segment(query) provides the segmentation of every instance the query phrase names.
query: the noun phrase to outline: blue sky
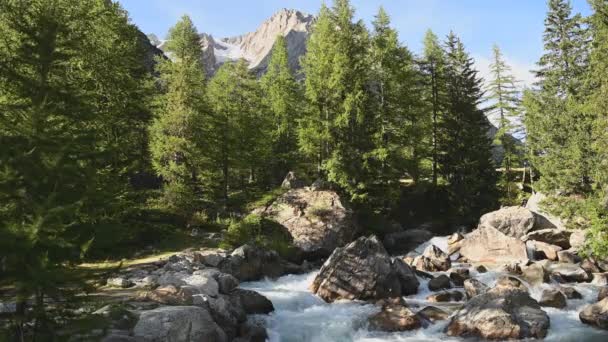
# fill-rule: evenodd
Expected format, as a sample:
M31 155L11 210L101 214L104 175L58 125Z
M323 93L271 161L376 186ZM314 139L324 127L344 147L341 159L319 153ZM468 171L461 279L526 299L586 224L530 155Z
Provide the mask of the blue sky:
M467 48L475 58L482 74L486 73L493 43L498 43L516 75L526 83L531 83L531 77L529 72L542 53L542 43L543 23L546 12L546 0L351 0L356 10L356 16L369 24L376 12L379 6L383 6L392 18L393 25L399 32L401 41L416 53L420 51L422 39L425 31L430 28L443 38L452 29L462 38ZM237 35L255 30L260 23L281 8L293 8L315 15L324 0L122 0L118 0L129 13L132 20L144 33L153 33L162 39L173 24L184 14L190 15L200 32L207 32L216 37L223 37ZM587 15L590 11L586 0L572 0L574 11Z

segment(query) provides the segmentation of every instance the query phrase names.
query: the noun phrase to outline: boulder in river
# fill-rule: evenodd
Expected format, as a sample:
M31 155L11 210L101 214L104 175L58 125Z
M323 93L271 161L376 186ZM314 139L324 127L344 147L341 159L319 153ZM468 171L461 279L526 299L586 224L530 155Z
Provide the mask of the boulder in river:
M402 300L398 301L389 301L383 304L380 312L370 317L369 321L370 329L390 332L407 331L420 328L422 324L420 317L411 311Z
M528 209L518 206L514 206L510 207L504 207L496 211L491 212L484 215L480 218L479 227L484 226L491 227L510 237L521 238L530 232L535 229L535 215Z
M437 321L445 320L449 317L449 313L445 312L445 311L433 306L428 306L417 312L417 315L424 321L425 321L433 323Z
M525 291L513 289L498 291L494 289L483 294L474 297L455 313L446 329L446 333L451 336L472 337L496 340L535 338L544 338L547 334L550 324L549 316L541 308L539 304Z
M503 264L511 262L517 262L528 261L528 256L525 243L518 238L512 237L504 234L495 228L486 225L482 225L466 237L462 242L460 250L460 254L473 263L496 264Z
M462 292L458 291L443 291L445 292L441 292L428 296L426 299L427 301L436 303L443 302L459 301L463 300L464 296Z
M572 287L563 286L558 289L566 296L567 299L583 299L583 298L582 294Z
M550 281L550 275L544 267L539 263L534 263L528 266L520 266L521 274L521 278L527 282L532 285L537 285L542 283L546 283Z
M293 239L293 244L304 252L306 258L321 258L329 256L335 248L343 246L352 241L357 232L357 227L352 210L347 206L335 191L325 190L314 191L309 188L299 188L290 190L278 198L269 206L257 211L263 216L284 226Z
M544 307L565 308L567 304L566 297L561 291L554 289L548 290L543 290L539 304Z
M604 299L594 304L589 305L583 308L583 309L579 314L580 321L584 323L590 325L603 329L608 330L608 298L604 298Z
M526 241L526 245L530 251L532 251L534 259L537 260L548 259L554 261L558 260L558 252L563 250L558 246L539 241L531 240Z
M414 259L414 266L417 268L415 269L429 272L433 272L446 271L451 267L451 262L450 257L439 248L434 245L429 245L424 251L422 255Z
M567 230L561 229L542 229L529 232L522 239L525 241L531 240L543 242L551 245L555 245L560 247L563 249L570 249L570 239L572 232Z
M570 250L563 250L557 252L558 260L563 263L566 263L575 264L581 261L581 258L572 251Z
M489 289L489 287L480 281L476 279L468 279L464 281L464 287L467 298L470 299L478 295L486 293Z
M551 274L553 278L557 281L561 283L578 282L585 282L591 279L588 273L583 269L579 266L574 264L560 263L553 263L548 266L548 270Z
M605 286L601 287L598 293L598 297L597 299L598 301L602 301L604 298L608 298L608 286Z
M451 282L449 277L443 274L429 280L428 285L429 290L433 291L437 291L445 289L449 289L452 288Z
M332 302L338 299L349 299L372 300L399 297L417 293L419 282L413 270L404 262L400 259L392 259L388 254L376 236L362 237L342 248L337 248L321 268L311 285L312 292L316 294L327 302Z

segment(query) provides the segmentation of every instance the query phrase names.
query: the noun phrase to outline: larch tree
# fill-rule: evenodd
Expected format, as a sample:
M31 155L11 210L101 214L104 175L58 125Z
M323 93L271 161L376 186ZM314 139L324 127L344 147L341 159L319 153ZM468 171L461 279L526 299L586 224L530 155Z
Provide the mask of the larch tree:
M486 100L492 104L487 110L489 115L493 117L498 124L497 131L494 138L494 144L502 148L502 170L500 182L500 187L502 191L502 202L506 205L516 205L518 194L512 178L512 172L513 168L518 166L520 162L519 157L521 152L517 143L513 135L521 133L520 127L522 119L520 107L520 93L517 87L517 81L513 75L510 67L505 61L499 47L495 45L493 48L493 60L490 66L490 79L487 85Z
M274 181L280 180L289 171L296 167L299 160L298 148L297 129L303 104L300 86L297 82L289 66L286 38L278 35L273 48L271 58L266 72L260 80L266 106L272 115L272 160L271 175Z
M167 209L189 218L197 209L197 202L201 192L199 177L202 163L203 147L203 125L205 118L205 73L201 62L200 39L196 29L188 16L184 16L170 31L166 48L171 60L161 60L158 66L162 85L165 90L159 101L158 112L150 128L150 147L154 169L164 182L162 203Z
M446 84L447 104L441 127L442 131L441 160L440 167L442 175L448 181L448 190L454 217L461 220L476 220L485 211L494 207L496 202L496 181L495 168L492 158L492 147L491 140L487 135L489 128L489 122L484 113L479 107L482 100L481 80L478 76L472 59L465 50L464 46L458 37L451 32L446 43Z

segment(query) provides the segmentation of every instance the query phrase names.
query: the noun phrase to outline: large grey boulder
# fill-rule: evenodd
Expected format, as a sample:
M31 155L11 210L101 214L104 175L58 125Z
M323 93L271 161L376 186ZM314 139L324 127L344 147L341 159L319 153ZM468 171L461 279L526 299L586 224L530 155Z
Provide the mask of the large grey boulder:
M527 233L522 239L525 241L531 240L543 242L551 245L555 245L560 247L563 249L570 249L570 238L572 234L572 231L565 230L561 229L540 229L542 230L537 230Z
M434 245L429 245L424 251L422 255L415 258L413 263L417 270L431 272L446 271L451 268L451 262L450 257L439 248Z
M506 235L497 229L487 225L480 225L477 229L468 235L461 243L460 254L472 263L495 264L505 264L515 262L524 262L529 260L525 243L518 238Z
M276 278L288 273L299 273L304 272L302 268L283 259L275 251L269 251L253 245L246 244L236 249L225 259L218 265L221 272L230 274L240 281L252 281L262 279L266 277L271 278Z
M529 197L526 203L526 208L531 211L535 214L536 221L535 226L539 229L565 229L564 223L557 217L548 213L543 209L541 207L541 202L545 200L546 196L540 192L536 192L536 193Z
M562 248L558 246L539 241L529 240L525 242L527 247L533 253L532 257L536 260L548 259L554 261L558 260L558 252L562 251Z
M564 308L567 306L567 299L565 295L561 291L554 289L544 290L542 293L541 298L539 302L541 306L545 307Z
M411 229L403 231L387 234L383 240L384 246L389 253L394 255L401 254L406 254L411 251L412 251L421 244L431 239L433 235L430 231L422 229Z
M605 298L597 303L584 307L583 309L579 314L580 321L586 324L591 325L603 329L608 330L608 298Z
M343 246L353 240L357 233L357 227L352 210L346 205L335 191L324 190L314 191L308 188L298 188L289 191L278 198L269 206L257 211L263 216L284 226L293 239L293 244L304 252L305 256L321 258L330 255L335 248Z
M535 229L535 215L529 210L525 208L517 206L505 207L493 212L487 213L480 218L479 226L486 226L494 228L508 236L517 238L521 238L530 232Z
M339 299L350 299L371 300L398 297L417 293L419 283L414 272L406 263L399 259L392 259L388 254L376 236L362 237L342 248L336 249L322 267L311 285L311 291L329 303Z
M133 332L134 337L139 341L146 342L163 342L167 341L178 342L204 341L209 342L222 342L227 341L225 334L214 321L210 313L205 308L194 306L170 306L142 312Z
M422 327L421 317L410 310L402 300L397 300L395 301L388 301L382 304L382 308L380 312L370 317L369 320L370 328L376 330L392 332L413 330Z
M550 324L550 319L540 306L527 292L515 289L505 289L497 290L493 289L485 293L475 296L458 311L452 318L446 329L446 333L451 336L467 337L500 340L535 338L545 338Z

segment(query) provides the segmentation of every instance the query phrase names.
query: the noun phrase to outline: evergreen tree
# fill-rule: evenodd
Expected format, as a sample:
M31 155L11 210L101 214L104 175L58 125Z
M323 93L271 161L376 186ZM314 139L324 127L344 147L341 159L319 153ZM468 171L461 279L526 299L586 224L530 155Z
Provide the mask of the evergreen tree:
M245 60L234 63L227 63L222 66L210 82L208 89L208 100L211 108L210 131L210 156L213 163L217 167L221 185L219 189L225 208L228 204L231 184L243 187L246 182L255 181L256 175L265 169L271 150L271 118L261 99L262 91L259 83L248 67Z
M537 90L526 92L523 103L526 111L525 121L528 137L527 143L529 147L533 166L541 173L540 189L550 194L559 192L567 194L588 192L592 183L591 174L593 155L589 142L591 137L593 117L582 108L582 96L583 82L587 66L587 34L579 14L572 16L570 3L565 0L550 0L545 26L544 44L545 52L538 63L539 69L536 74L539 80Z
M374 114L369 130L372 134L374 148L367 154L365 164L366 172L375 180L370 188L370 202L381 210L390 209L400 194L399 180L404 176L407 170L416 180L420 174L421 144L425 130L421 127L420 112L416 110L419 106L416 100L415 81L416 71L413 66L413 59L409 51L399 43L397 31L390 27L390 18L381 7L373 22L370 52L370 87L371 93L368 110Z
M299 159L297 141L297 124L302 105L300 88L289 67L287 48L285 37L278 36L274 46L266 74L260 79L266 105L272 114L272 156L272 174L274 181L279 180L289 171L295 167Z
M499 48L496 44L493 48L493 61L490 67L491 78L488 83L486 100L490 102L491 106L488 111L490 115L494 116L498 123L498 129L494 138L494 144L502 147L503 154L502 159L502 173L500 183L501 189L503 193L503 204L510 205L516 204L517 200L517 190L512 179L512 169L518 165L519 161L519 155L518 146L512 134L522 132L518 129L521 122L521 116L519 106L520 101L515 79L511 72L511 68L506 63Z
M430 153L432 165L432 184L437 188L439 171L439 160L440 132L441 120L446 100L445 97L445 55L438 38L431 30L426 32L424 39L424 53L422 61L422 69L424 80L425 89L424 93L425 95L424 100L429 108L431 125L431 153Z
M448 188L453 214L457 218L467 220L477 220L480 214L494 207L496 202L496 177L491 152L491 142L487 135L489 128L489 123L483 111L479 109L479 105L482 100L481 80L477 75L472 58L468 54L459 38L450 32L446 45L446 76L447 104L442 124L441 159L440 167L442 174L448 183Z
M163 205L170 210L187 217L193 214L197 207L196 200L200 193L199 174L202 167L202 137L204 117L204 87L205 75L202 64L198 33L189 17L185 16L169 31L167 51L173 61L165 60L160 62L158 68L163 85L167 91L161 97L157 116L150 129L150 138L151 152L154 169L164 179Z
M103 0L70 1L64 0L49 1L41 0L23 1L10 0L0 2L0 99L0 198L0 246L4 274L14 285L18 294L18 310L21 318L30 311L25 308L30 297L34 297L35 339L45 340L54 337L54 332L44 316L45 297L60 298L62 285L74 280L66 267L80 260L95 236L95 228L115 219L124 204L122 198L128 186L126 178L134 163L129 160L132 148L123 144L139 142L138 129L129 125L142 126L137 116L146 107L137 101L143 100L145 71L137 32L119 5Z

